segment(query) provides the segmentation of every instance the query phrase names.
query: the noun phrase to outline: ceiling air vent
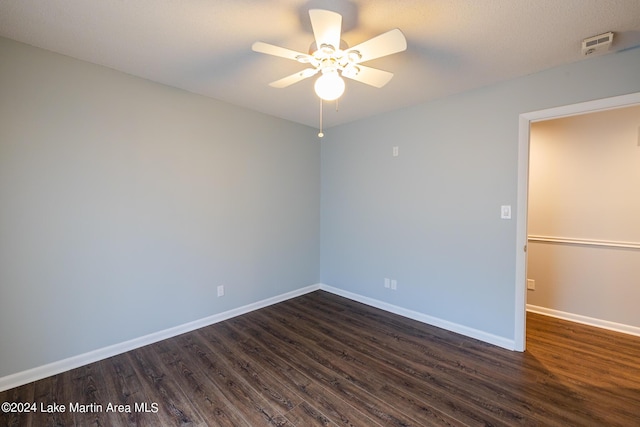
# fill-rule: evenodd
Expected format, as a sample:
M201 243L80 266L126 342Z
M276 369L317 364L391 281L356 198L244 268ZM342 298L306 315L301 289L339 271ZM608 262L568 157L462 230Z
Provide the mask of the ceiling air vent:
M582 54L586 56L607 51L612 43L613 37L613 32L608 32L603 34L587 38L582 41Z

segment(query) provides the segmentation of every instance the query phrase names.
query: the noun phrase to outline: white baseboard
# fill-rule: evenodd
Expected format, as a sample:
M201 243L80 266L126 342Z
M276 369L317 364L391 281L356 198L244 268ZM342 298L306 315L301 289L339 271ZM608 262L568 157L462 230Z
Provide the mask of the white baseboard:
M320 284L320 289L373 307L377 308L415 320L472 338L476 339L510 350L515 350L515 340L509 339L445 320L418 312L407 309L378 300L332 287L325 284Z
M527 311L575 322L605 329L623 333L636 336L640 336L640 327L632 326L585 316L542 307L529 304L527 304Z
M322 284L315 284L296 290L211 316L120 343L75 356L0 378L0 392L16 387L114 356L147 345L204 327L281 302L306 294L320 289L358 302L434 326L476 339L510 350L516 349L514 340L509 339L471 328L364 296Z
M210 325L299 296L321 289L319 284L315 284L231 310L150 334L137 338L75 356L0 378L0 392L89 364L147 345Z

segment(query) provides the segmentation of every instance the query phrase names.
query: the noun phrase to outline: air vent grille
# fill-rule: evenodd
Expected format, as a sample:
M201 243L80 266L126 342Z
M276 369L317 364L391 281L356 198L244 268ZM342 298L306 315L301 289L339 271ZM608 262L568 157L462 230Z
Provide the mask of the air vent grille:
M584 39L582 42L582 54L586 56L596 53L604 52L608 50L612 42L613 38L613 32L606 33Z

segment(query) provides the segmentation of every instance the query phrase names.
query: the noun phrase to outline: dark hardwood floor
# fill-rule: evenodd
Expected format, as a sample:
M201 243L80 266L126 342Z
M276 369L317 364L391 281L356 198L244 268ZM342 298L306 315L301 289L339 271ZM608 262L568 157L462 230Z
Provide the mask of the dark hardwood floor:
M640 338L528 313L528 350L524 353L512 352L319 291L1 393L0 402L36 403L37 413L0 413L0 424L12 426L121 426L134 425L251 426L458 426L465 425L590 426L640 426Z

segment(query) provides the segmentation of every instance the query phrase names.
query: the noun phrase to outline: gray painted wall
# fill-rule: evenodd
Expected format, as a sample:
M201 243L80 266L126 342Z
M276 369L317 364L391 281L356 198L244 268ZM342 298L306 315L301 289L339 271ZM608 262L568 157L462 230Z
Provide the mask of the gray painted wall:
M321 280L325 284L509 339L515 339L514 316L518 125L519 114L553 107L640 91L640 49L598 57L334 128L328 132L322 145L322 219ZM500 205L512 205L514 220L500 220ZM398 287L395 291L384 288L384 277L397 279ZM392 146L399 146L399 157L392 157Z
M0 377L172 327L319 282L320 153L315 130L247 110L0 38ZM226 296L217 299L215 286L225 284Z
M514 337L515 221L499 220L499 205L516 203L518 114L587 100L640 91L640 50L612 54L331 129L320 145L311 129L0 38L0 377L151 333L316 283L323 283L503 337ZM398 280L397 292L382 287L384 276ZM218 283L228 286L225 298L214 296ZM392 157L391 146L400 146L400 157Z

